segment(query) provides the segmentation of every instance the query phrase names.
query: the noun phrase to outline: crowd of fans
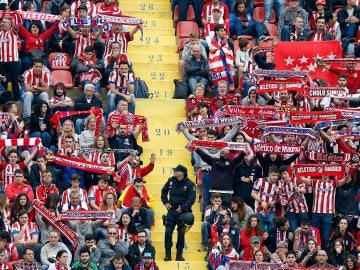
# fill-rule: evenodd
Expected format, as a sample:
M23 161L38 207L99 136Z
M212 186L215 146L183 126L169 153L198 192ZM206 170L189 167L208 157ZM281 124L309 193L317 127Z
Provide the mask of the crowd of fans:
M299 268L305 267L326 268L359 269L360 236L358 219L359 211L358 191L359 187L357 153L359 149L358 121L347 121L344 111L353 112L353 117L357 117L359 80L358 53L358 29L360 20L358 3L354 0L338 1L297 1L264 1L265 12L263 21L254 21L252 17L254 9L253 1L214 1L207 1L202 8L197 7L200 1L192 1L197 23L204 33L191 33L189 42L185 44L179 64L179 72L188 86L190 95L186 102L188 122L177 126L189 141L188 149L192 151L192 160L198 185L202 187L202 246L198 252L206 252L210 269L246 269L254 266L249 261L274 267ZM301 77L303 87L327 89L331 86L342 91L342 95L311 96L284 88L273 91L259 91L259 83L263 80L278 82L282 80L295 80L292 72L277 72L272 47L283 41L310 41L315 48L317 41L340 40L344 59L334 62L319 61L318 65L329 71L328 80ZM351 156L356 158L337 160L349 167L340 174L299 174L297 168L304 168L311 163L320 167L326 164L340 165L333 159L320 158L323 154L329 157ZM333 119L345 121L304 121L291 125L291 111L298 111L308 115L326 114L329 110L339 111L342 116ZM282 146L297 146L298 151L267 151L260 147L278 144ZM268 37L264 28L270 21L278 27L278 37ZM180 12L187 10L188 1L172 1L179 6L179 20L186 20L186 14ZM227 117L241 116L240 124L220 124ZM267 109L279 112L275 118L256 113L260 109L264 114ZM314 139L294 129L307 130L314 134ZM278 125L277 121L290 128L285 131L273 127ZM337 84L331 84L330 76L337 77ZM276 12L273 22L271 16L273 4ZM260 45L251 49L251 43ZM320 153L317 158L312 157L314 153ZM234 68L238 72L234 80ZM239 49L233 48L238 41ZM350 136L337 136L346 133Z

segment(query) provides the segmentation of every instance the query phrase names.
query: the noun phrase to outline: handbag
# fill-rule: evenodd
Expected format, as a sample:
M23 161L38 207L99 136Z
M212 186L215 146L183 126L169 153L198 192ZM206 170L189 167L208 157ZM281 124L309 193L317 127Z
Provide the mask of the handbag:
M188 88L187 83L181 80L175 79L173 81L175 85L174 97L172 98L177 99L187 99L188 95L189 97L188 90L189 92Z

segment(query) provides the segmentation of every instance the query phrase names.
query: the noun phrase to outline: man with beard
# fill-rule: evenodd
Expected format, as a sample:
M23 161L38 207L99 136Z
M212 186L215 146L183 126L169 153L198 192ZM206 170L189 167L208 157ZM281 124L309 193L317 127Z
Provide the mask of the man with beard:
M150 253L144 253L144 254L142 257L142 261L139 262L134 268L134 270L159 270L159 268L154 261L154 254Z
M143 230L139 230L137 234L138 239L137 242L129 246L129 249L128 260L131 267L135 267L141 260L141 257L145 258L143 257L147 253L151 253L154 257L155 255L155 249L147 240L147 233Z
M96 270L98 269L96 265L92 262L90 260L90 252L88 248L89 247L85 247L80 250L80 261L76 262L73 264L71 269L76 270L88 269L89 270Z

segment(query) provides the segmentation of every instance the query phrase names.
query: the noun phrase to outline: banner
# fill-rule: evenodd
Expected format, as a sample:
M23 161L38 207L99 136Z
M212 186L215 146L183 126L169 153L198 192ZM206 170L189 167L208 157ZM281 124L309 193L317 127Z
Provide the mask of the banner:
M332 107L329 107L325 108L325 111L332 111L330 112L338 111L340 112L342 117L347 118L360 118L360 110L355 108L340 108Z
M232 125L242 123L244 123L244 119L243 121L239 116L235 116L233 117L225 118L207 119L195 120L191 121L179 122L176 126L175 130L178 132L182 131L183 129L190 128L210 127L217 126L221 126Z
M41 151L43 146L42 147L42 143L41 138L35 137L37 138L32 138L14 139L0 139L0 147L4 147L13 146L17 147L18 146L35 146L39 147L39 151Z
M75 211L67 211L59 215L58 219L62 221L73 220L110 220L113 214L109 211L91 210L77 210Z
M114 167L86 161L80 158L73 157L55 154L53 158L49 157L49 162L52 162L61 166L68 167L70 167L94 173L111 175L115 175L114 171Z
M338 87L307 87L302 93L303 96L314 98L323 98L328 96L337 95L347 95L347 91L342 88Z
M267 127L264 132L263 135L264 137L269 135L272 134L279 134L283 135L290 134L301 136L307 136L313 139L316 139L316 137L312 129L308 128L303 128L283 127Z
M337 111L333 111L329 112L325 111L291 111L290 114L290 124L294 125L295 124L304 124L304 123L308 124L312 124L316 123L320 121L327 121L340 120L341 118L341 113Z
M193 152L196 147L211 148L213 148L227 150L235 150L244 151L248 156L252 152L249 144L247 143L226 142L218 141L197 140L193 140L189 142L185 148Z
M298 145L279 144L267 143L256 143L253 145L255 153L256 152L263 153L282 154L296 154L304 151L304 149Z
M270 270L272 269L281 267L281 265L280 264L264 262L247 261L238 260L234 261L230 261L230 263L229 270Z
M346 165L347 164L294 164L295 175L298 177L304 177L311 176L315 177L328 176L335 176L339 179L343 178L345 173Z
M228 116L234 116L262 118L271 119L275 119L279 118L279 114L274 106L252 106L232 105L226 105L218 110L215 114L214 117L216 118Z
M45 13L36 12L28 11L21 11L21 13L20 13L23 19L33 20L37 20L50 22L54 22L59 20L62 18L58 15L53 15Z
M52 116L49 121L57 127L61 126L60 125L60 119L67 118L74 116L86 116L92 114L95 116L96 120L96 125L95 136L99 135L100 129L100 125L102 121L103 111L102 109L93 107L89 110L81 111L69 111L71 112L63 111L59 111L52 115Z
M307 152L307 156L309 160L321 162L326 162L331 163L329 162L342 163L347 162L351 160L352 160L352 154L348 153L339 154L335 153L325 153L310 151L312 152Z
M304 89L304 84L301 79L297 79L293 78L295 79L279 80L262 80L258 81L257 86L257 92L260 93L265 93L282 91L286 90L287 91L303 91Z
M324 41L316 42L310 41L288 42L278 42L274 50L274 55L276 68L280 69L296 71L304 71L308 72L312 79L319 78L324 80L331 85L337 85L338 76L331 73L322 67L317 65L317 61L323 59L333 59L340 58L342 54L341 42L337 40L335 41Z
M148 126L146 117L130 113L124 114L114 113L116 114L109 115L106 125L106 129L105 134L110 137L111 132L114 128L115 126L122 125L127 125L130 130L134 130L138 125L143 124L141 131L142 133L142 142L146 142L149 141L148 130Z
M318 130L321 129L331 126L345 125L349 124L353 124L358 123L360 122L360 118L348 118L350 119L336 120L332 121L328 121L318 122L317 125L316 129Z
M75 251L80 243L80 242L75 232L63 222L58 220L54 213L48 210L39 200L35 199L36 200L33 200L32 204L35 210L39 212L43 217L45 219L56 229L59 231L69 240L73 247L74 252Z
M285 68L282 71L279 67L279 69L275 70L258 69L253 73L257 76L266 77L285 78L305 78L309 77L309 73L307 71L295 70L289 70Z

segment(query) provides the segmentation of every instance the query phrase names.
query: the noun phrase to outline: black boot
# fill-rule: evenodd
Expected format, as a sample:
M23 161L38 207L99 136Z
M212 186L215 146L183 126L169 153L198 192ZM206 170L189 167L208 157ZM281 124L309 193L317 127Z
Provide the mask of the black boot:
M165 261L171 261L172 260L171 255L171 250L167 250L166 248L166 254L164 260Z
M176 257L176 261L185 261L185 260L182 255L182 250L177 250Z

